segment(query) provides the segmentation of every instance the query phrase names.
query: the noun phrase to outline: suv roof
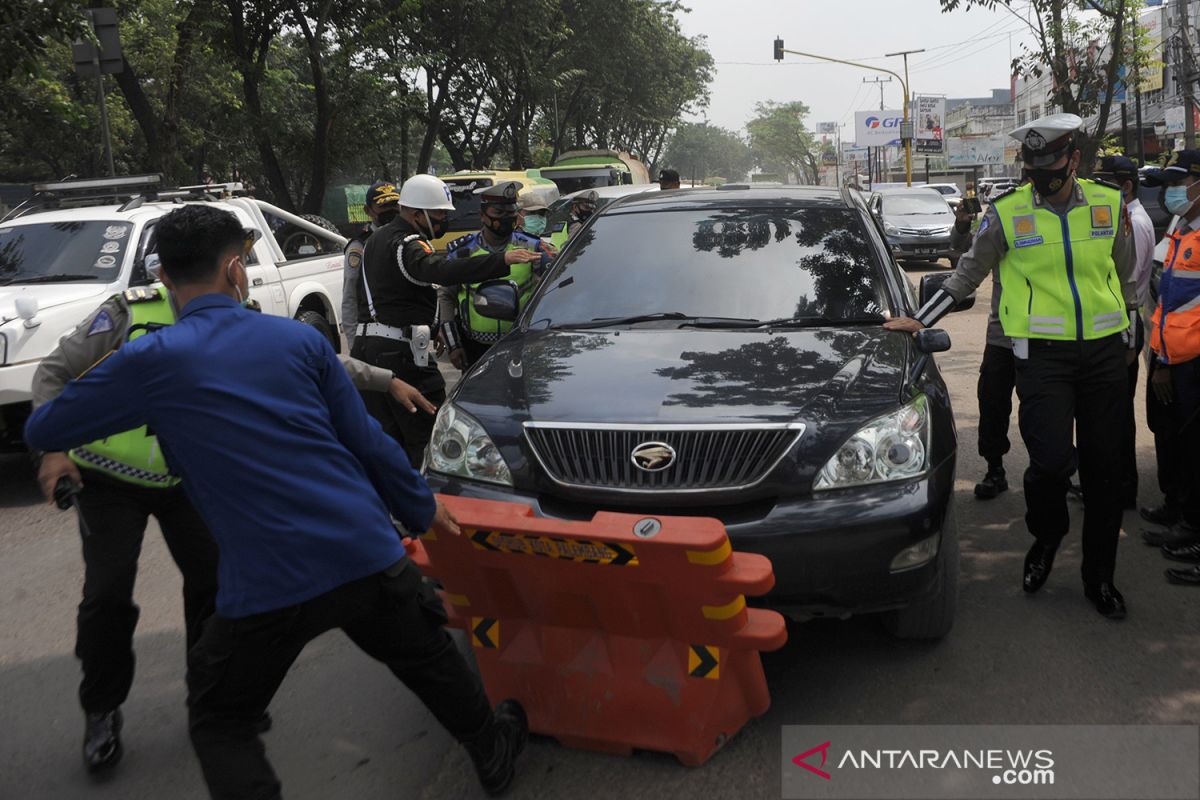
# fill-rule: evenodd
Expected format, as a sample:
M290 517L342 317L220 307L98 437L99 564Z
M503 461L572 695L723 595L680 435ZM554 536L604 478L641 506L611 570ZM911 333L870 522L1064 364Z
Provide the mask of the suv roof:
M602 210L601 214L703 208L720 208L736 205L800 207L853 207L859 204L850 198L850 190L808 186L776 186L764 187L747 184L726 184L717 188L695 188L639 193L620 198Z

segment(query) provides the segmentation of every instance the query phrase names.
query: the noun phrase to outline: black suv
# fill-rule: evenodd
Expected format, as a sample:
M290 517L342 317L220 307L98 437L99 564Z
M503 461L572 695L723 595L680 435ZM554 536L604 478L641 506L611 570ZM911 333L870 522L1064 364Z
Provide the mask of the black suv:
M624 198L608 206L571 239L510 333L465 375L439 413L425 465L431 486L444 493L528 504L541 516L587 520L600 510L709 516L723 520L735 549L765 554L773 563L777 586L763 602L797 618L883 611L890 631L905 637L938 638L952 625L957 591L958 545L952 507L956 436L947 389L928 354L950 346L943 331L923 331L919 338L881 328L886 315L912 314L918 302L857 192L801 187L728 187L661 192ZM496 281L477 294L476 310L492 317L514 316L514 287Z

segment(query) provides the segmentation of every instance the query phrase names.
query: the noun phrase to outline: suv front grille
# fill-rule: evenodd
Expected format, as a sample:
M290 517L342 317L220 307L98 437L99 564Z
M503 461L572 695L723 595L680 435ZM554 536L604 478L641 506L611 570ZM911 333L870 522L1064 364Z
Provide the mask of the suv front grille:
M673 492L705 491L744 488L760 482L773 469L804 432L804 424L641 425L526 422L525 434L536 457L552 481L564 486L622 491ZM652 447L661 455L663 445L675 455L669 466L657 471L647 471L634 464L634 449Z

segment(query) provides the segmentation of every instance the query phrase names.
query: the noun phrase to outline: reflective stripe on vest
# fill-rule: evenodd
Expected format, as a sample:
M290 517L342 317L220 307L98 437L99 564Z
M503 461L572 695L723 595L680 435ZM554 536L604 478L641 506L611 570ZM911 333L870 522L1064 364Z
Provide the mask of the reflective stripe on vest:
M1152 316L1151 348L1167 364L1178 364L1190 361L1200 356L1200 231L1189 231L1183 234L1173 233L1167 235L1169 246L1159 287L1159 302Z
M496 342L511 330L512 322L487 318L477 313L471 300L471 296L480 283L466 285L460 285L457 297L460 322L463 326L465 335L475 341L490 344ZM533 270L533 264L512 264L508 275L500 280L510 280L518 284L520 297L520 307L524 307L531 296L535 285ZM477 245L466 257L487 256L494 252ZM514 240L506 245L505 250L530 249L528 245Z
M121 481L147 487L167 488L179 485L180 479L170 474L156 437L150 434L145 425L136 429L108 437L70 451L69 456L78 465L102 472ZM175 316L165 289L157 288L157 299L129 303L130 321L129 341L145 334L146 330L135 326L174 324Z
M1085 179L1078 182L1088 204L1070 209L1065 218L1046 207L1034 206L1031 185L1023 186L993 204L1001 223L1008 248L999 268L1002 289L1000 320L1007 337L1064 340L1089 340L1103 338L1128 328L1129 321L1112 253L1113 244L1121 219L1122 203L1120 191Z

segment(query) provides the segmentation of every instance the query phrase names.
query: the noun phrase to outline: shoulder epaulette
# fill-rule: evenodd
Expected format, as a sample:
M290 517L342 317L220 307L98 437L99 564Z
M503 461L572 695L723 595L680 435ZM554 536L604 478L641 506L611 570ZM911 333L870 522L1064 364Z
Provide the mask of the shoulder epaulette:
M1115 190L1120 191L1121 187L1116 185L1113 183L1103 179L1097 178L1084 179L1089 180L1093 183Z
M993 204L997 201L1006 197L1016 192L1020 187L1012 187L998 195L990 199L989 203Z
M127 289L123 292L123 296L126 302L132 304L134 303L156 301L161 299L157 289L150 287L135 287Z
M452 252L463 246L466 246L472 243L477 234L475 233L470 233L456 239L448 244L447 249L447 253Z

